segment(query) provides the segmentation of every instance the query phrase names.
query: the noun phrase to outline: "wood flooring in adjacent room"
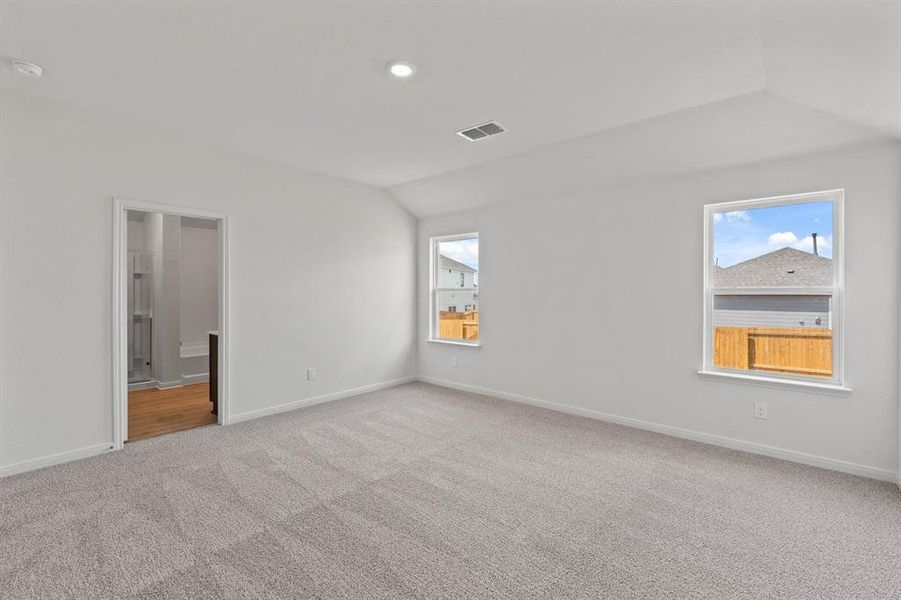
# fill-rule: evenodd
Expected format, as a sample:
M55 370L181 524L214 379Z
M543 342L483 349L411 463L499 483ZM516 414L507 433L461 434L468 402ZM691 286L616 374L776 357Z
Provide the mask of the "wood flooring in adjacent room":
M130 391L128 397L128 442L207 425L215 424L218 416L211 414L212 404L209 400L209 383L199 383L176 388L158 389L154 388Z

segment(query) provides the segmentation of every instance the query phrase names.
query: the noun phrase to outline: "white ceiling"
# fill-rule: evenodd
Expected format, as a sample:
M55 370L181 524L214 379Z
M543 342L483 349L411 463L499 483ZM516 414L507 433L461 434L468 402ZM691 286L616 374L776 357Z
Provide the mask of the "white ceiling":
M648 167L648 172L763 156L766 148L772 154L901 133L901 5L897 2L369 2L6 2L0 3L0 54L39 62L46 72L39 81L19 77L8 68L0 69L0 88L15 89L137 121L165 131L389 189L416 215L440 212L482 202L524 187L511 172L535 179L536 159L554 161L553 149L579 164L592 164L602 151L624 162L629 176L639 176L648 156L669 161ZM695 161L662 152L652 134L673 130L722 138L723 151L697 152ZM454 135L456 130L492 119L506 125L510 131L475 144ZM411 59L420 69L412 81L393 81L384 70L386 61ZM706 128L679 130L693 119L704 120ZM473 173L482 178L483 186L464 185ZM735 136L723 135L736 125Z
M391 187L393 196L413 214L422 217L520 198L545 198L550 201L559 196L644 180L768 160L864 142L876 138L870 129L761 91L611 129L592 135L536 149L516 156L500 159Z

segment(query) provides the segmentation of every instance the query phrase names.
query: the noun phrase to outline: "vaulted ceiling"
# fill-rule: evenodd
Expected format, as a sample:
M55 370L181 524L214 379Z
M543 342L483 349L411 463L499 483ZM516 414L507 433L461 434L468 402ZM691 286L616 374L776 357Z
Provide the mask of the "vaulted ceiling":
M171 133L389 189L415 215L428 215L526 193L545 172L563 182L574 175L612 181L766 158L881 137L901 137L901 2L824 2L156 2L134 3L4 1L0 6L0 55L27 59L44 66L44 77L34 80L18 77L6 64L0 71L0 89L14 89L139 122ZM455 135L456 130L493 119L510 131L473 144ZM413 79L399 82L386 74L385 63L396 58L412 60L419 69Z

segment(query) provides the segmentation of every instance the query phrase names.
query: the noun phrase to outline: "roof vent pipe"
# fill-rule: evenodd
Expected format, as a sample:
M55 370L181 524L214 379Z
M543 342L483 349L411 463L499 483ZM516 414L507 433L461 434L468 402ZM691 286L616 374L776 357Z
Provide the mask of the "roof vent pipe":
M810 235L812 235L813 247L813 253L814 255L818 255L817 241L817 236L819 235L815 232Z

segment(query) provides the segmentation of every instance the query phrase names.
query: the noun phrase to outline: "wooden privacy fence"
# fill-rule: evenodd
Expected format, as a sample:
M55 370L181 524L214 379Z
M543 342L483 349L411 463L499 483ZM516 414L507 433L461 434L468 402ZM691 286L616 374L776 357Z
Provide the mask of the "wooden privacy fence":
M479 311L455 312L440 311L439 316L439 337L447 339L474 340L478 339L479 319Z
M716 327L714 342L714 365L718 367L776 372L808 376L832 377L832 331L826 329L748 327Z

